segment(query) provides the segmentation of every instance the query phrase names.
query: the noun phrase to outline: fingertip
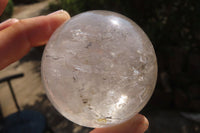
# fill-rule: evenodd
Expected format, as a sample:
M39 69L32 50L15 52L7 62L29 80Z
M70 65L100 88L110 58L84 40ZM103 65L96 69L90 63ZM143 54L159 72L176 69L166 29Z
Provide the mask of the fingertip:
M149 122L147 118L145 116L144 119L144 131L148 130L149 126Z
M15 24L13 23L19 22L19 19L15 18L11 18L10 20L9 18L10 23Z
M19 20L15 18L10 18L12 19L9 19L1 23L0 24L0 31L18 22L19 22Z
M46 16L58 16L63 18L64 19L69 20L70 18L70 17L69 13L64 10L58 10L58 11L51 13L48 15Z
M140 128L144 130L142 131L146 131L147 130L149 126L149 122L147 118L143 115L139 114L141 115L141 127L143 128Z
M147 118L143 115L139 114L138 114L133 118L133 122L132 122L134 130L135 130L135 133L143 133L147 130L149 126L149 122Z

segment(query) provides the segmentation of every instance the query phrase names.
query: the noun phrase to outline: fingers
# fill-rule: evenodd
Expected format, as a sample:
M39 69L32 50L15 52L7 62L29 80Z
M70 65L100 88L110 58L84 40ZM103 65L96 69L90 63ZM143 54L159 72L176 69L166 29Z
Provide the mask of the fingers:
M8 0L0 0L0 16L2 14L8 2Z
M114 127L103 128L99 128L95 129L89 133L143 133L147 130L149 125L148 121L145 116L139 114L135 116L131 119L126 122L119 125L113 126Z
M70 18L69 14L67 12L60 10L62 11L56 11L58 12L46 16L42 16L28 19L20 20L14 24L1 31L0 32L0 69L4 68L5 67L15 61L23 57L30 49L32 47L41 45L47 42L47 41L56 28L62 24L64 22Z
M9 19L1 23L0 24L0 31L18 22L19 20L14 18L13 19Z

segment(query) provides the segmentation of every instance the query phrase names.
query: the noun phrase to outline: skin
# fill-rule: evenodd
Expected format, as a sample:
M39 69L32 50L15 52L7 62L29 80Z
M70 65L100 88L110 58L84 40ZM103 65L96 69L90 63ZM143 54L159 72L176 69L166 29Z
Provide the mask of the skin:
M20 59L28 53L32 47L35 47L43 45L47 42L51 35L55 30L58 27L64 22L70 19L70 17L68 13L62 10L58 11L50 14L46 16L42 16L31 18L21 20L15 19L10 19L4 22L0 23L0 70L1 70L10 64ZM149 125L148 121L145 116L141 115L142 114L137 114L131 119L124 123L112 127L104 128L97 128L91 131L90 133L143 133L147 130ZM8 0L0 0L0 15L2 14L7 4Z

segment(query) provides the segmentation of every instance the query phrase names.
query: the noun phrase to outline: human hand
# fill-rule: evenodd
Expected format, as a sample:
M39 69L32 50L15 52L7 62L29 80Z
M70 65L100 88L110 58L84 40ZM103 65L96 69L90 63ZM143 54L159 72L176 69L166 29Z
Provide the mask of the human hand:
M58 26L59 26L64 22L70 19L70 17L68 13L62 10L61 10L46 16L42 16L26 19L21 20L15 19L10 19L2 23L0 23L0 70L12 63L18 60L28 53L28 52L31 48L36 46L40 46L46 43L51 35L55 30ZM148 125L148 120L143 116L139 114L126 122L112 127L104 128L98 128L91 131L90 133L144 133L146 129L147 131ZM8 0L0 0L0 15L1 15L6 6Z
M42 16L31 18L21 20L15 19L10 19L0 24L0 70L4 68L10 64L18 60L28 53L29 50L33 47L44 45L48 40L51 35L55 30L58 27L64 22L71 18L70 17L68 13L62 10L55 12L52 14L46 16ZM6 6L8 0L0 0L0 15L1 15Z
M97 128L91 131L90 133L143 133L148 129L149 123L145 116L141 115L142 114L138 114L136 115L131 119L119 125L113 126L114 127L102 128Z

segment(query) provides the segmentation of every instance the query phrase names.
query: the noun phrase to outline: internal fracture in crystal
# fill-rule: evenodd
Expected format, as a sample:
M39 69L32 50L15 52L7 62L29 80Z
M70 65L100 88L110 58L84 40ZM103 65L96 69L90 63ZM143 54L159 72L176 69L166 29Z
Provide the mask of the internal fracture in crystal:
M80 125L94 128L99 127L107 127L119 124L131 118L143 108L152 95L155 86L157 75L157 65L155 53L152 44L144 32L138 25L128 18L122 15L113 12L105 11L90 11L75 16L61 26L56 31L51 37L44 51L42 62L42 76L44 85L49 99L59 112L68 119Z

